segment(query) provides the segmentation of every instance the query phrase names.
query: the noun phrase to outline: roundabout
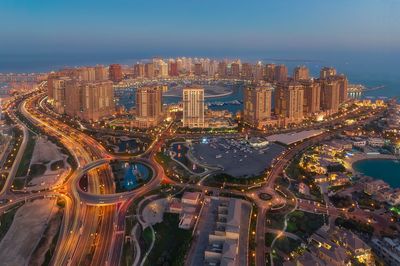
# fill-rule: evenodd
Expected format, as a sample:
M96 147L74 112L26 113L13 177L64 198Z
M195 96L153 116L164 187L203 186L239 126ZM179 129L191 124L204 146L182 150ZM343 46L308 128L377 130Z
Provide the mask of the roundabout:
M134 159L133 161L140 164L145 166L150 169L151 176L148 177L147 182L140 186L135 188L132 190L118 193L106 194L97 194L84 191L79 184L82 177L89 172L100 168L109 164L113 159L101 159L88 164L78 171L73 179L75 189L79 195L82 202L89 205L103 206L117 204L125 201L141 191L147 184L157 182L159 175L151 165L151 162L146 159Z
M270 194L266 193L262 193L258 194L258 195L261 200L268 201L272 199L272 196Z

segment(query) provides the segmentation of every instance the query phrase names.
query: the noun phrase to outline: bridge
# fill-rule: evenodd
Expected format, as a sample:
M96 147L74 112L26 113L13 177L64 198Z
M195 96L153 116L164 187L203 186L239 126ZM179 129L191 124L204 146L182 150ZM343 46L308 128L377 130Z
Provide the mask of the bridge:
M82 202L86 203L87 205L104 206L111 205L123 202L130 198L144 188L140 187L131 191L124 192L111 194L95 194L87 192L82 190L78 184L81 177L85 174L90 171L98 168L110 162L113 158L111 159L102 159L89 163L79 170L78 170L74 179L75 184L74 188L76 188ZM152 182L157 173L155 169L151 166L151 162L145 159L139 158L135 158L134 161L144 164L152 170L153 176L148 179ZM146 187L146 184L142 185Z
M348 89L348 93L358 93L370 91L373 91L385 88L385 86L383 85L381 85L373 87L367 87L363 85L359 84L349 84Z

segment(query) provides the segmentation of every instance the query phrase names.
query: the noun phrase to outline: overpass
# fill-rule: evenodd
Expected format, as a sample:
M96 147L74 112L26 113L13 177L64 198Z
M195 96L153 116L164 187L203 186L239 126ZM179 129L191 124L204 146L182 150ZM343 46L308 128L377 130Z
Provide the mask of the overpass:
M88 205L101 206L113 205L119 203L125 202L125 201L133 196L138 193L145 184L143 186L133 190L125 192L109 194L96 194L88 192L82 190L79 185L79 181L82 176L90 171L98 168L109 163L112 159L118 159L114 157L107 159L100 159L92 162L79 169L78 170L73 180L75 183L73 187L77 189L81 201ZM155 169L151 166L151 162L145 159L136 158L132 161L141 163L152 169L153 176L150 177L150 182L158 175Z

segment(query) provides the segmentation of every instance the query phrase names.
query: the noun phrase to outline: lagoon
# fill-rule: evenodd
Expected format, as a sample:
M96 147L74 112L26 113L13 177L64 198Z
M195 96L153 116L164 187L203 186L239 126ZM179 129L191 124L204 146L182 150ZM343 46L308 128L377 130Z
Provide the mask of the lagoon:
M393 188L400 188L400 161L396 160L382 159L369 159L365 160L358 161L353 164L353 169L368 176L385 181L387 183Z

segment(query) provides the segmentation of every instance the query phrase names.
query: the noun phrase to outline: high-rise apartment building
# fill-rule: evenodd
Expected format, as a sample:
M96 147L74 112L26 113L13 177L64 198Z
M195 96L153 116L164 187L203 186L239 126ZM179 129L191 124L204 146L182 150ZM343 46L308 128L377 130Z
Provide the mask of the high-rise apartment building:
M264 79L264 67L261 62L258 62L254 67L254 74L253 76L255 81L259 81Z
M114 94L112 81L81 82L74 80L70 80L65 83L65 113L70 116L75 116L87 121L97 121L103 118L112 116L115 112Z
M183 89L183 127L196 128L202 128L205 126L204 119L204 89L200 87L188 87Z
M267 64L265 67L265 79L269 82L274 82L275 80L275 64Z
M167 78L168 76L168 64L163 61L160 61L159 64L159 76L163 78Z
M98 81L102 81L109 80L109 72L106 66L98 65L94 67L95 73L95 80Z
M122 68L120 64L111 64L109 67L109 77L111 81L116 82L120 82L122 80L123 76L122 72Z
M288 74L288 70L286 66L287 65L279 65L275 66L274 80L278 82L282 82L287 81Z
M137 78L141 78L145 77L145 69L144 64L138 63L134 65L134 76Z
M208 72L208 76L214 77L218 72L218 62L215 60L211 60L209 66Z
M203 74L207 75L208 77L209 73L210 66L211 60L207 58L201 61Z
M176 61L170 61L169 64L169 76L173 77L175 76L179 76L178 66L178 62Z
M218 63L218 72L219 78L226 78L228 77L227 64L226 62L222 61Z
M91 82L96 80L96 71L94 67L79 67L81 68L76 68L74 72L74 76L78 78L81 81Z
M337 75L336 78L339 84L339 100L340 104L346 102L348 99L348 80L346 76L344 75Z
M238 79L240 78L240 64L236 62L231 64L231 69L230 74L231 78Z
M162 99L163 87L143 87L137 89L136 94L136 117L134 123L135 127L143 128L147 128L157 126L162 120L163 115L162 110Z
M303 112L304 98L304 92L303 87L301 84L294 82L279 82L275 92L275 112L280 118L285 120L285 124L299 123L303 120L304 116Z
M339 101L340 89L339 83L337 80L333 79L330 79L326 80L322 80L321 83L321 104L322 110L328 113L328 114L332 114L338 112L339 108L340 100Z
M251 80L252 78L252 65L249 63L244 63L242 64L241 75L242 79L244 79Z
M65 112L65 91L66 83L68 83L71 79L71 78L63 76L61 77L52 77L48 78L47 87L48 85L48 97L48 101L53 107L55 112L59 114L64 114Z
M309 78L309 69L305 66L298 66L294 69L293 74L293 79L296 81L304 80L308 80Z
M302 80L299 82L303 85L304 93L304 115L306 116L310 116L319 112L320 110L321 88L320 83L316 82L311 79L307 79L309 80Z
M198 62L194 64L194 75L197 76L201 76L203 74L203 70L202 65L200 62Z
M244 90L244 103L243 118L244 122L249 124L254 127L259 127L260 123L263 121L271 119L272 99L272 87L268 86L259 86L257 87L249 87Z
M145 77L151 79L155 77L155 72L153 63L146 63L145 66Z
M331 67L323 67L320 71L320 79L327 79L325 78L336 76L337 73L335 68Z

